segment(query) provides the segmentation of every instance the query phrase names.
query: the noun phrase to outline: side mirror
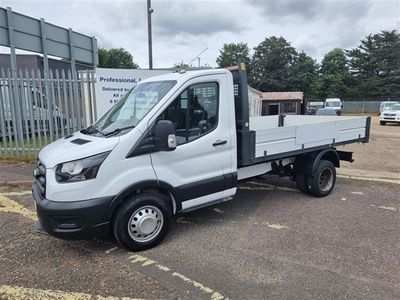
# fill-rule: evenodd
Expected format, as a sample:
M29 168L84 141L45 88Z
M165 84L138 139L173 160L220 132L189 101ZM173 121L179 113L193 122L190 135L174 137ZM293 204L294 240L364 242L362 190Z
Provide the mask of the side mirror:
M155 145L157 150L164 151L174 151L177 145L175 132L174 127L172 122L168 120L161 120L156 124L155 131Z

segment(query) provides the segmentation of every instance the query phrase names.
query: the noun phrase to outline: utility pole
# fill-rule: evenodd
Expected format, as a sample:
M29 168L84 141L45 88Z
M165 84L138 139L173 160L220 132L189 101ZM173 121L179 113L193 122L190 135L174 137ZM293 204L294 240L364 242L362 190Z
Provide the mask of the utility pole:
M148 46L149 64L149 69L152 70L153 68L152 46L152 31L151 14L152 14L154 10L151 7L151 0L147 0L147 14L148 32Z

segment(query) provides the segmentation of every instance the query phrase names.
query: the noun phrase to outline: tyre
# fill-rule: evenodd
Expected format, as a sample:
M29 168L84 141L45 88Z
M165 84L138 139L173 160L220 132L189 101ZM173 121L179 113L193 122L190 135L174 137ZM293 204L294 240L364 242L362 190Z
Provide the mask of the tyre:
M334 187L336 180L336 170L334 165L332 162L325 160L321 160L318 166L314 176L311 177L310 194L311 194L317 197L323 197L327 196L331 192Z
M308 176L304 174L296 174L296 185L299 190L304 193L308 194L309 192L308 183L307 185Z
M384 121L380 121L380 125L386 125L386 122Z
M114 216L112 226L114 237L120 245L132 251L142 251L154 247L164 238L168 231L172 214L168 199L164 195L157 193L146 193L136 194L125 201L118 209Z

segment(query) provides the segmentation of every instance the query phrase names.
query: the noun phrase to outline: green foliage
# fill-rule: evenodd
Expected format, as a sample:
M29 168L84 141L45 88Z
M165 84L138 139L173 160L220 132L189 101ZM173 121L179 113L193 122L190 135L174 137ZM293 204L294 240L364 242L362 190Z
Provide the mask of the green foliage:
M249 55L250 51L248 45L244 43L231 43L227 44L224 44L216 61L218 65L220 68L224 68L230 66L238 65L238 64L243 62L247 65L249 65L250 61L250 57Z
M321 63L320 70L320 75L313 84L312 93L315 96L319 98L336 97L345 97L348 92L348 87L347 83L350 82L351 75L348 68L346 55L342 49L336 48L326 54L323 59Z
M371 34L366 37L357 48L346 51L349 61L350 70L354 76L355 82L352 88L352 94L356 94L364 97L373 96L378 97L389 96L399 96L400 86L400 33L394 30L392 31L382 31L377 34Z
M316 79L318 75L318 65L314 59L306 54L305 52L301 52L296 58L295 61L289 70L291 83L294 88L299 91L303 91L305 93L305 97L311 96L313 92L312 89L312 84Z
M278 37L272 36L273 37L267 38L256 47L254 48L254 52L251 63L251 71L249 75L249 81L252 86L263 91L284 91L293 90L294 88L291 78L291 74L290 69L295 63L298 55L294 47L282 37Z
M133 60L133 56L129 52L122 48L116 48L108 50L103 48L98 49L99 63L99 67L106 68L112 68L131 69L135 69L139 67Z

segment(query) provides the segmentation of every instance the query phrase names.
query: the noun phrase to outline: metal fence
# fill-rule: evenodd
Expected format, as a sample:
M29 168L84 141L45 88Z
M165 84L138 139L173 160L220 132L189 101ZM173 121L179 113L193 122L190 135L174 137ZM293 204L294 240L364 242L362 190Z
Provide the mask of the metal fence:
M94 73L88 72L79 78L70 71L51 71L45 76L38 70L27 70L16 72L0 69L0 157L24 157L33 158L41 148L51 142L79 130L88 124L91 113L86 113L94 99L95 95L94 86Z

